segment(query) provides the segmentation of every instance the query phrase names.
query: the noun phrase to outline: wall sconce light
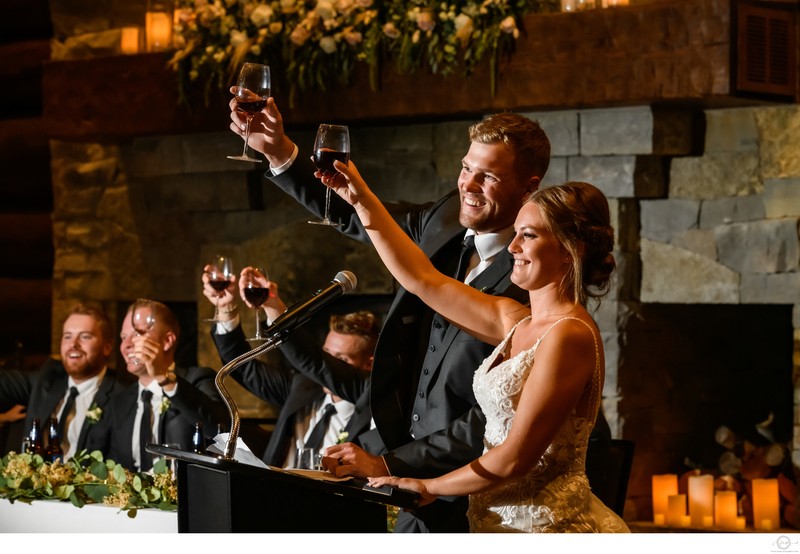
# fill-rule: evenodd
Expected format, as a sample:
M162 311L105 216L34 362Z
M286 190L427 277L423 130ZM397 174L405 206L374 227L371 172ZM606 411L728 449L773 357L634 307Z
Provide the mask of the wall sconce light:
M172 0L149 0L145 17L145 26L146 48L147 52L155 52L168 50L172 48L173 32L173 28L174 6Z
M120 51L124 54L138 54L141 49L140 39L142 35L140 26L131 26L129 27L122 27L121 32Z

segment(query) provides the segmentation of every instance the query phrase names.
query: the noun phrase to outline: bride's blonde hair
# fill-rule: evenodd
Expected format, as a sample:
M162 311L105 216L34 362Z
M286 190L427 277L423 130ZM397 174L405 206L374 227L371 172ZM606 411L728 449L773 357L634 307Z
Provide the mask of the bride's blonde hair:
M600 298L608 292L610 285L610 277L617 264L612 253L614 245L614 231L610 221L610 213L607 198L598 188L586 182L568 182L561 185L541 188L530 195L527 201L538 205L546 227L570 255L571 263L558 288L562 296L585 306L588 298Z

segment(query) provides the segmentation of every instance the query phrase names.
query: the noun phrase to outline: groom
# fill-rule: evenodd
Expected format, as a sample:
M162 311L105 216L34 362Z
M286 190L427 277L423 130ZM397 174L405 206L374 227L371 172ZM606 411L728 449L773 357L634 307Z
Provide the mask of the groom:
M326 455L337 459L336 475L435 477L467 464L482 454L485 420L472 392L472 375L492 347L457 329L401 287L388 313L375 350L371 386L371 407L375 424L387 450L382 456L372 455L350 443L328 448ZM474 236L474 250L465 256L468 267L460 269L468 283L490 294L508 296L527 303L527 294L509 281L513 262L506 248L513 235L513 222L527 195L536 190L549 165L550 149L549 139L537 123L517 114L504 113L492 116L470 127L470 147L464 157L456 189L435 203L420 205L386 205L405 232L424 250L439 271L456 276L462 249L466 237ZM264 154L271 165L267 178L320 218L324 207L325 188L313 175L316 168L283 131L281 115L271 98L266 109L257 116L251 129L250 146ZM467 497L442 498L414 512L401 512L395 528L396 532L467 532ZM343 224L342 233L364 242L368 237L351 207L334 195L331 202L331 219ZM240 134L244 121L232 102L231 129Z

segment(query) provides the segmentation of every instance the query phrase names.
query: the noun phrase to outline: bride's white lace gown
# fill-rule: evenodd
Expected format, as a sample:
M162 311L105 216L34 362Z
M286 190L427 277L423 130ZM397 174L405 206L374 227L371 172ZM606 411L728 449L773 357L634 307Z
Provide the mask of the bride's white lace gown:
M627 526L616 514L591 493L584 467L589 438L595 418L579 417L574 411L560 430L535 466L523 477L484 493L471 495L468 515L472 532L628 532ZM475 373L473 384L474 393L486 417L484 445L486 451L505 441L512 424L523 387L530 372L535 371L534 358L537 347L555 325L566 319L578 319L567 317L559 320L542 335L533 347L508 360L507 351L516 326L481 365ZM591 384L590 413L596 413L601 399L601 374L598 338L593 329L581 320L589 328L595 337L596 365ZM494 365L501 353L503 361Z

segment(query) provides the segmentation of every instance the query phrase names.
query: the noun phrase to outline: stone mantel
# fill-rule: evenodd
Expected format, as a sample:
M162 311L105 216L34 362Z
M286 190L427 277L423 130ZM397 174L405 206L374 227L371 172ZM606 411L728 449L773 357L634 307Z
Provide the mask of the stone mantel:
M302 96L294 107L289 107L287 86L277 78L273 91L286 120L299 125L323 121L387 121L455 118L502 110L547 110L645 104L699 105L703 107L751 104L755 101L738 98L732 88L732 0L671 0L644 5L573 13L530 15L524 19L524 30L514 55L500 64L496 94L492 97L488 82L488 64L484 64L469 78L426 74L402 75L386 71L379 92L370 90L366 68L355 75L351 86ZM227 128L227 93L213 94L207 107L198 94L192 103L192 110L177 106L177 76L167 66L168 54L143 54L46 63L44 70L44 112L52 137L70 140L112 140L144 135L209 131Z

